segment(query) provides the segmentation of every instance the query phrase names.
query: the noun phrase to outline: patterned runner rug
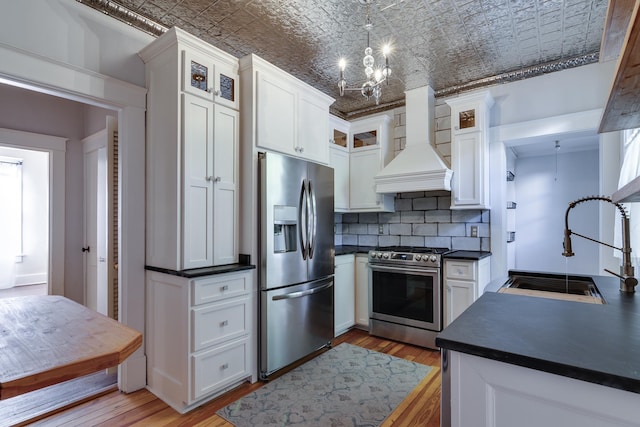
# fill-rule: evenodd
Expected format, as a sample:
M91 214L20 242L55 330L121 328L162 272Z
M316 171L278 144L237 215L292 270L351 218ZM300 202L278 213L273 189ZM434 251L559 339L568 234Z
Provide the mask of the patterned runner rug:
M238 427L261 426L379 426L410 392L430 371L431 367L345 343L342 343L218 411L219 415Z

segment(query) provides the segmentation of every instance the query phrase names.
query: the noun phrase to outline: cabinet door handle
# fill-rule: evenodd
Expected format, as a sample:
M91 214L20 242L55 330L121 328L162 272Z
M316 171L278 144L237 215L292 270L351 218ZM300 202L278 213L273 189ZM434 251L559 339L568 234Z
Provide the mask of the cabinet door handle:
M229 367L228 363L224 363L224 364L220 366L221 371L222 370L225 370L229 368Z
M220 326L223 327L228 326L228 320L223 320L225 321L220 322Z
M212 176L208 176L204 178L206 179L205 180L209 182L213 180L213 177Z
M304 149L303 147L300 147L299 150L301 153L305 150Z
M221 177L220 176L216 176L218 177L215 177L214 182L219 182L221 181Z
M228 285L224 285L220 287L221 291L227 291L229 289Z

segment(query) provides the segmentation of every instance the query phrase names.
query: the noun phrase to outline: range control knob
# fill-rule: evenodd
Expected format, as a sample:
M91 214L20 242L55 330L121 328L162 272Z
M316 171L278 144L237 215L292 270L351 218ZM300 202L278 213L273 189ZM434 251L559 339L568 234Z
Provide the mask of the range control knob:
M436 262L437 258L435 255L431 255L430 260L432 262Z
M377 256L375 257L380 258L382 257L382 255L379 251L378 253L373 256Z
M416 256L415 254L415 259L416 261L420 261L422 258L422 256L418 254Z
M385 253L382 255L384 259L388 259L389 258L389 254L387 253Z

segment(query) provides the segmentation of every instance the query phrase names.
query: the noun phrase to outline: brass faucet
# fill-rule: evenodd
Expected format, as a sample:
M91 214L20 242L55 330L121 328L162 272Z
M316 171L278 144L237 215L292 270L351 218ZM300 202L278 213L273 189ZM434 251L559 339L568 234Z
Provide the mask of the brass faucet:
M564 240L563 245L564 249L563 256L568 257L574 256L572 249L570 236L573 234L586 239L621 251L623 255L622 264L620 268L620 274L615 273L607 269L603 269L609 273L620 278L620 291L631 293L635 292L635 287L639 282L634 276L634 268L631 262L630 231L629 218L624 207L620 204L612 201L610 198L601 196L589 196L570 202L565 214L565 221ZM569 229L568 218L570 210L580 203L593 200L598 200L610 203L615 205L621 213L622 221L623 247L619 248L583 235L573 232Z

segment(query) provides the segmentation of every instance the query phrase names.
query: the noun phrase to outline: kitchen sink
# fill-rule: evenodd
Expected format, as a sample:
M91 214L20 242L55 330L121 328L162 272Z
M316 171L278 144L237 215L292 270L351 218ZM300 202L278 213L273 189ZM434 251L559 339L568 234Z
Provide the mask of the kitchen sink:
M570 276L536 273L520 273L510 272L508 279L497 292L565 300L589 303L601 304L605 303L592 278L583 276Z

